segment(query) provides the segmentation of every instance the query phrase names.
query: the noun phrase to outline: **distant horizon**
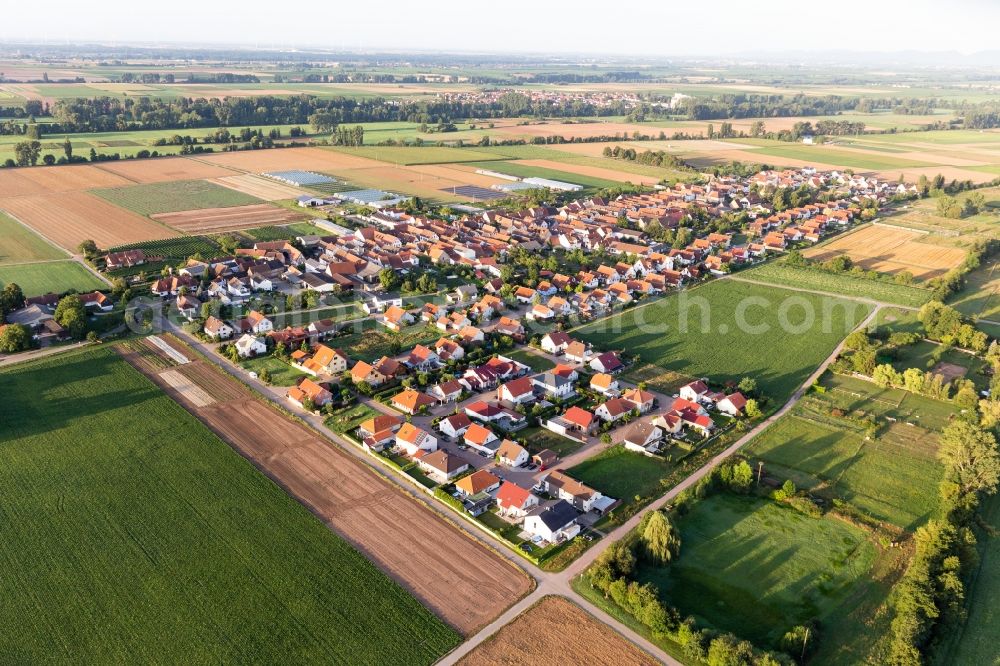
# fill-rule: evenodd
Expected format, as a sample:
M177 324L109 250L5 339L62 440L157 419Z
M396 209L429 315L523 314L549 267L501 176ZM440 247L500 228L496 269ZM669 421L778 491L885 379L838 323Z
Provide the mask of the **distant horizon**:
M769 0L751 12L733 0L721 0L708 9L696 5L670 6L658 3L618 13L596 0L581 0L570 7L510 0L501 12L477 14L440 1L421 4L418 11L398 0L384 0L375 18L369 6L329 7L313 0L300 1L292 12L276 13L273 7L258 1L201 3L183 0L134 12L132 4L117 0L104 2L99 15L67 0L54 0L46 5L44 22L39 20L35 8L19 3L8 8L0 35L0 44L109 45L175 48L182 46L280 50L320 50L331 53L438 53L601 58L683 59L799 56L827 52L891 55L949 53L968 57L998 49L994 27L1000 24L1000 5L989 0L957 0L946 8L928 0L888 0L863 6L863 18L849 6L834 14L821 7L804 7L793 0Z

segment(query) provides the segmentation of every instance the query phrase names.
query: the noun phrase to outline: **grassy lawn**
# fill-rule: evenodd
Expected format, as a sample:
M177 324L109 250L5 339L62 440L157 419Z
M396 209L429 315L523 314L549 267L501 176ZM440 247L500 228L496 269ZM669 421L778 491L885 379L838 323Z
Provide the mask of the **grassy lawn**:
M534 372L539 373L544 372L556 366L549 358L541 356L525 349L518 349L502 354L507 357L531 367Z
M386 355L391 356L410 349L417 344L428 344L437 340L441 335L441 330L422 324L411 326L397 333L392 332L380 326L373 329L369 328L375 323L365 319L365 325L359 326L359 330L347 335L335 337L328 344L344 350L351 359L362 359L370 362ZM397 343L398 351L393 352Z
M864 607L882 604L888 590L871 578L880 554L863 530L832 517L812 518L786 506L767 500L721 493L697 502L689 513L678 521L682 541L681 556L667 568L642 566L637 579L655 584L670 604L712 626L750 640L759 645L774 647L781 635L795 625L818 619L823 625L822 645L841 653L840 658L815 659L815 663L862 663L859 654L867 651L874 639L864 621L871 618L860 612Z
M0 651L18 661L151 662L232 662L431 663L460 642L459 636L287 494L106 347L58 356L0 371L0 419L5 425L0 447L0 483L5 488L0 529L0 557L5 563L5 592L0 619L8 628L0 639Z
M63 259L67 257L66 252L51 244L43 238L4 213L0 212L0 265L26 262Z
M366 404L360 403L340 411L326 418L324 422L326 426L339 433L348 433L354 430L364 421L380 414Z
M950 304L964 314L971 317L983 318L1000 321L1000 260L982 267L967 276L966 287L954 297Z
M661 493L663 489L660 482L674 466L659 458L648 457L642 454L626 450L623 446L616 445L566 471L569 475L609 496L622 500L627 503L633 501L636 496L648 498Z
M142 215L150 215L163 213L208 208L228 207L262 203L263 201L250 195L203 180L185 180L137 185L123 187L90 190L95 194L117 205Z
M580 442L562 436L545 428L539 427L532 427L520 431L515 434L516 440L527 448L532 455L544 449L552 450L561 458L570 455L582 447Z
M22 289L27 297L37 296L52 292L60 294L70 290L81 292L87 292L99 289L109 289L108 285L99 279L83 266L72 260L0 266L0 288L9 283L17 283Z
M812 268L789 266L783 261L768 263L745 272L741 272L739 276L780 286L787 286L864 298L913 307L918 307L932 298L929 290L907 285L901 285L858 277L847 274L835 274Z
M788 145L776 145L772 144L757 148L750 148L755 154L771 156L777 158L786 158L867 170L882 170L929 165L933 165L933 162L921 161L890 156L883 153L870 154L858 151L831 148L824 146Z
M854 301L790 291L779 288L724 280L662 298L647 306L634 308L574 330L572 335L603 350L615 349L640 356L639 364L652 364L663 371L724 382L751 375L757 379L764 393L778 402L784 401L832 351L838 342L869 314L871 306ZM789 326L780 325L783 319Z
M292 386L297 385L298 381L305 377L311 376L293 367L289 364L272 356L261 356L259 357L240 361L240 366L246 370L260 374L262 370L267 369L271 375L271 384L275 386Z

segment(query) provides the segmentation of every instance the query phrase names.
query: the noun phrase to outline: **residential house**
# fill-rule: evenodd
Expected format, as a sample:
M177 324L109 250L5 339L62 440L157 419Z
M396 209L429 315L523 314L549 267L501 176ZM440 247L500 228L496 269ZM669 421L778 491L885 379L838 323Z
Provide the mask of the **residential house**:
M606 422L613 422L618 421L634 409L634 404L621 398L612 398L596 408L595 413L596 416Z
M497 391L497 400L504 401L517 405L535 401L534 390L534 386L531 378L525 377L521 377L510 381L500 386Z
M617 397L619 394L619 385L617 380L611 375L603 373L597 373L592 376L590 384L590 389L607 397Z
M469 469L469 465L457 457L450 455L445 450L437 450L417 458L417 464L431 479L438 483L447 483Z
M425 346L417 344L410 353L405 363L409 367L416 370L432 370L440 365L438 353Z
M444 434L452 438L456 438L464 434L473 423L468 415L464 413L457 413L449 416L441 420L438 425L438 429Z
M534 508L538 506L539 498L528 490L509 481L504 481L496 493L496 500L499 514L504 517L515 519L522 519Z
M436 400L442 404L449 402L457 402L460 398L465 388L459 380L449 380L433 386L427 392Z
M621 397L632 404L634 408L638 410L640 414L644 414L648 412L654 407L655 395L651 392L636 388L624 392Z
M296 364L301 370L315 376L322 375L338 375L347 370L349 359L341 350L328 347L321 344L314 349L311 356L304 357Z
M424 408L428 408L435 403L435 399L424 393L411 389L407 389L392 398L392 406L397 409L405 413L413 415L421 412Z
M607 374L615 374L624 369L624 365L618 356L615 352L606 352L599 355L590 361L590 367L597 372Z
M576 509L583 512L594 511L598 513L604 513L616 503L614 499L606 497L596 490L589 487L559 470L554 470L539 479L538 485L551 495L570 503Z
M681 387L678 393L680 397L692 402L701 402L709 392L709 388L704 380L696 380Z
M380 323L394 332L399 332L404 328L414 323L414 317L401 307L397 306L391 306L383 313Z
M379 386L385 382L387 378L368 363L359 360L351 370L352 381L356 384L366 382L373 387Z
M656 453L663 438L663 431L658 427L649 422L637 421L626 427L623 437L622 442L626 449L642 453Z
M465 326L459 333L459 342L464 346L482 344L485 340L485 333L480 329L473 326Z
M400 428L396 434L396 445L403 450L406 455L413 456L419 451L432 452L437 450L437 440L434 436L411 423L404 423Z
M478 470L467 476L461 478L455 484L456 491L465 497L472 497L484 493L488 493L497 490L500 486L502 480L485 470Z
M290 401L305 409L306 400L311 400L315 408L321 408L333 400L332 393L327 389L321 385L307 378L303 378L297 386L288 389L286 395Z
M532 456L532 463L537 465L541 471L543 471L552 467L558 462L558 455L549 449L542 449L542 450L533 455Z
M571 337L566 333L562 331L553 331L542 337L541 344L541 348L545 351L552 354L560 354L564 352L573 341Z
M251 358L266 353L267 349L266 345L263 339L248 333L242 336L235 344L238 355L242 358Z
M497 452L497 457L500 464L510 467L519 467L528 463L529 459L529 455L526 449L516 442L505 438L501 443L500 447Z
M259 335L267 333L274 330L273 322L259 311L253 310L246 317L249 324L249 331Z
M380 451L389 443L395 439L395 434L404 422L402 418L392 415L383 414L371 418L361 423L357 430L358 436L366 446L376 451Z
M492 456L499 447L499 438L491 431L487 428L477 423L472 423L464 434L463 440L466 445L478 451L486 453Z
M536 508L526 515L524 520L523 527L531 535L540 537L543 541L554 543L572 539L580 532L580 526L576 522L577 512L571 505L564 501L559 501L543 508Z
M570 406L561 417L570 424L572 428L586 434L592 434L597 424L597 420L595 414L578 406Z
M572 341L567 347L565 351L565 357L570 361L583 364L586 363L590 356L589 349L585 343L578 341Z
M547 372L534 376L531 380L536 388L548 398L566 399L575 393L573 381L563 376L557 375L551 372Z
M746 398L739 392L735 392L724 397L716 403L716 408L720 411L734 417L742 414L746 406L747 402Z
M545 305L539 303L532 306L531 310L524 316L530 321L548 321L554 319L555 313L553 310Z
M226 340L231 338L234 333L234 329L228 324L213 316L206 318L205 324L203 329L205 334L214 339L219 340Z

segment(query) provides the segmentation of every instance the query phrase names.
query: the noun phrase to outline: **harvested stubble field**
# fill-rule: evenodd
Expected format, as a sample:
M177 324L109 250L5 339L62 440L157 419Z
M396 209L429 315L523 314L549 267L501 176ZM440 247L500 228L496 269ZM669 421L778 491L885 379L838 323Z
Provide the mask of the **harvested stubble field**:
M94 240L99 247L109 247L142 241L177 237L176 232L152 221L123 209L86 192L67 192L56 194L13 197L0 201L1 208L51 241L74 253L81 241L89 239Z
M495 128L491 133L509 137L545 137L560 136L567 139L579 137L588 138L619 135L629 137L635 132L652 135L658 134L660 129L642 125L616 122L601 122L569 123L558 122L552 123L507 126Z
M235 176L230 176L214 179L211 182L265 201L272 201L297 198L305 192L293 186L283 184L276 181L250 174Z
M354 169L384 166L382 162L352 155L327 148L313 147L298 147L282 149L230 152L199 156L198 160L207 164L216 165L246 172L258 173L283 170L301 170L337 174L339 169ZM234 175L230 173L221 175Z
M500 664L527 666L553 666L557 664L615 664L619 666L653 666L657 661L569 600L559 596L547 596L474 649L459 662L462 666L494 666Z
M940 275L957 266L963 261L966 252L962 249L930 244L918 241L926 236L922 233L900 228L873 224L836 238L830 242L803 252L807 258L824 261L843 255L849 256L854 263L866 269L893 274L907 271L919 279L927 279Z
M499 158L489 153L477 151L473 148L463 148L428 146L424 147L394 146L367 146L363 147L333 147L329 149L344 154L366 158L386 163L409 166L411 165L440 164L482 161Z
M251 205L262 203L260 199L205 180L178 180L114 188L94 189L92 193L122 207L142 215L151 216L155 214L194 210Z
M120 176L135 183L153 183L158 182L217 178L235 174L231 170L207 163L199 159L177 156L146 159L134 159L99 163L98 168Z
M155 374L151 376L165 391L258 467L449 624L467 636L473 634L531 589L531 579L504 558L488 549L345 452L256 397L221 370L200 359L183 367L183 372L217 400L203 408L188 402Z
M5 564L5 595L0 607L0 651L8 661L113 663L146 662L191 663L258 662L430 664L454 646L460 637L357 552L106 346L61 355L0 371L0 420L6 425L0 447L0 485L4 487L3 519L0 523L0 558Z
M18 174L38 185L44 192L63 192L122 186L130 184L128 180L119 176L92 165L60 165L55 167L19 169ZM7 176L3 174L0 178Z
M211 233L243 229L261 226L286 224L306 219L309 215L287 208L280 208L267 203L219 208L211 208L156 214L149 216L154 220L186 233Z

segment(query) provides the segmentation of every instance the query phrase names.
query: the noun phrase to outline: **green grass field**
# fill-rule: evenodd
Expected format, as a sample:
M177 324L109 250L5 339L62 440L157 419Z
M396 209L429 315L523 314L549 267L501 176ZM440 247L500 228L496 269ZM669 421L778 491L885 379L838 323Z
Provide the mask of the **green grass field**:
M358 404L354 406L347 408L332 415L325 419L325 425L339 433L348 433L356 428L366 420L381 414L366 404Z
M582 444L577 441L560 435L545 428L539 427L533 427L518 432L515 436L516 440L524 446L533 455L544 449L552 450L561 458L569 455L581 448Z
M527 365L536 373L544 372L556 366L554 363L546 357L533 353L524 349L520 349L504 353L503 355L514 360Z
M873 639L870 617L864 617L861 609L882 604L888 590L874 581L872 575L880 554L863 530L831 517L816 519L772 501L721 493L697 502L678 523L682 542L680 557L667 568L641 566L638 580L653 583L670 604L723 631L729 631L765 647L774 647L782 634L795 625L818 619L822 625L821 646L829 645L831 659L814 658L815 663L861 663Z
M939 361L965 368L967 372L964 378L972 381L976 384L977 390L988 390L990 377L986 373L989 366L982 358L953 349L942 350L942 346L931 342L922 340L914 344L899 348L897 357L892 364L897 370L902 371L913 366L924 371L930 371ZM938 361L934 360L934 353L939 354Z
M870 306L859 302L722 279L660 299L647 306L634 308L575 329L575 337L594 344L600 350L616 349L640 356L640 364L651 364L662 369L667 376L678 373L691 377L705 377L722 382L751 376L757 379L764 393L779 403L785 400L831 352L839 341L869 314ZM646 376L654 387L656 379ZM782 318L790 327L782 327Z
M993 535L979 533L980 565L966 591L968 619L956 638L954 649L947 655L947 663L957 666L977 666L997 663L997 637L1000 633L1000 606L996 603L1000 590L1000 516L1000 497L994 496L983 501L980 514L985 524L993 530Z
M931 294L928 290L918 287L856 277L849 274L831 273L814 268L790 266L783 261L767 263L739 274L738 278L743 277L776 285L803 288L816 291L840 294L846 296L866 298L882 302L917 307L930 300Z
M0 212L0 265L16 263L62 259L67 257L66 252L51 244L43 238L4 213Z
M246 370L259 374L264 369L271 373L271 383L276 386L283 387L294 386L303 378L311 376L272 356L262 356L257 358L242 360L239 365Z
M0 288L9 283L18 283L27 297L43 295L50 292L60 294L70 290L81 292L87 292L99 289L107 289L108 285L99 279L76 261L66 260L37 263L0 266Z
M220 208L263 203L261 199L203 180L188 180L136 185L116 188L94 189L93 193L117 205L142 215L146 215L209 208Z
M569 475L609 496L629 502L637 496L648 498L663 491L660 482L674 466L661 459L626 450L623 446L616 445L566 471Z
M590 188L604 188L620 186L622 182L545 168L521 164L516 161L504 161L502 162L472 162L473 166L521 178L538 177L575 184Z
M5 427L0 449L0 483L5 488L0 531L0 556L5 564L5 590L0 619L7 628L0 638L0 653L22 663L53 661L102 663L155 662L193 663L222 662L431 663L458 643L460 637L265 476L106 347L57 357L0 371L0 417Z

